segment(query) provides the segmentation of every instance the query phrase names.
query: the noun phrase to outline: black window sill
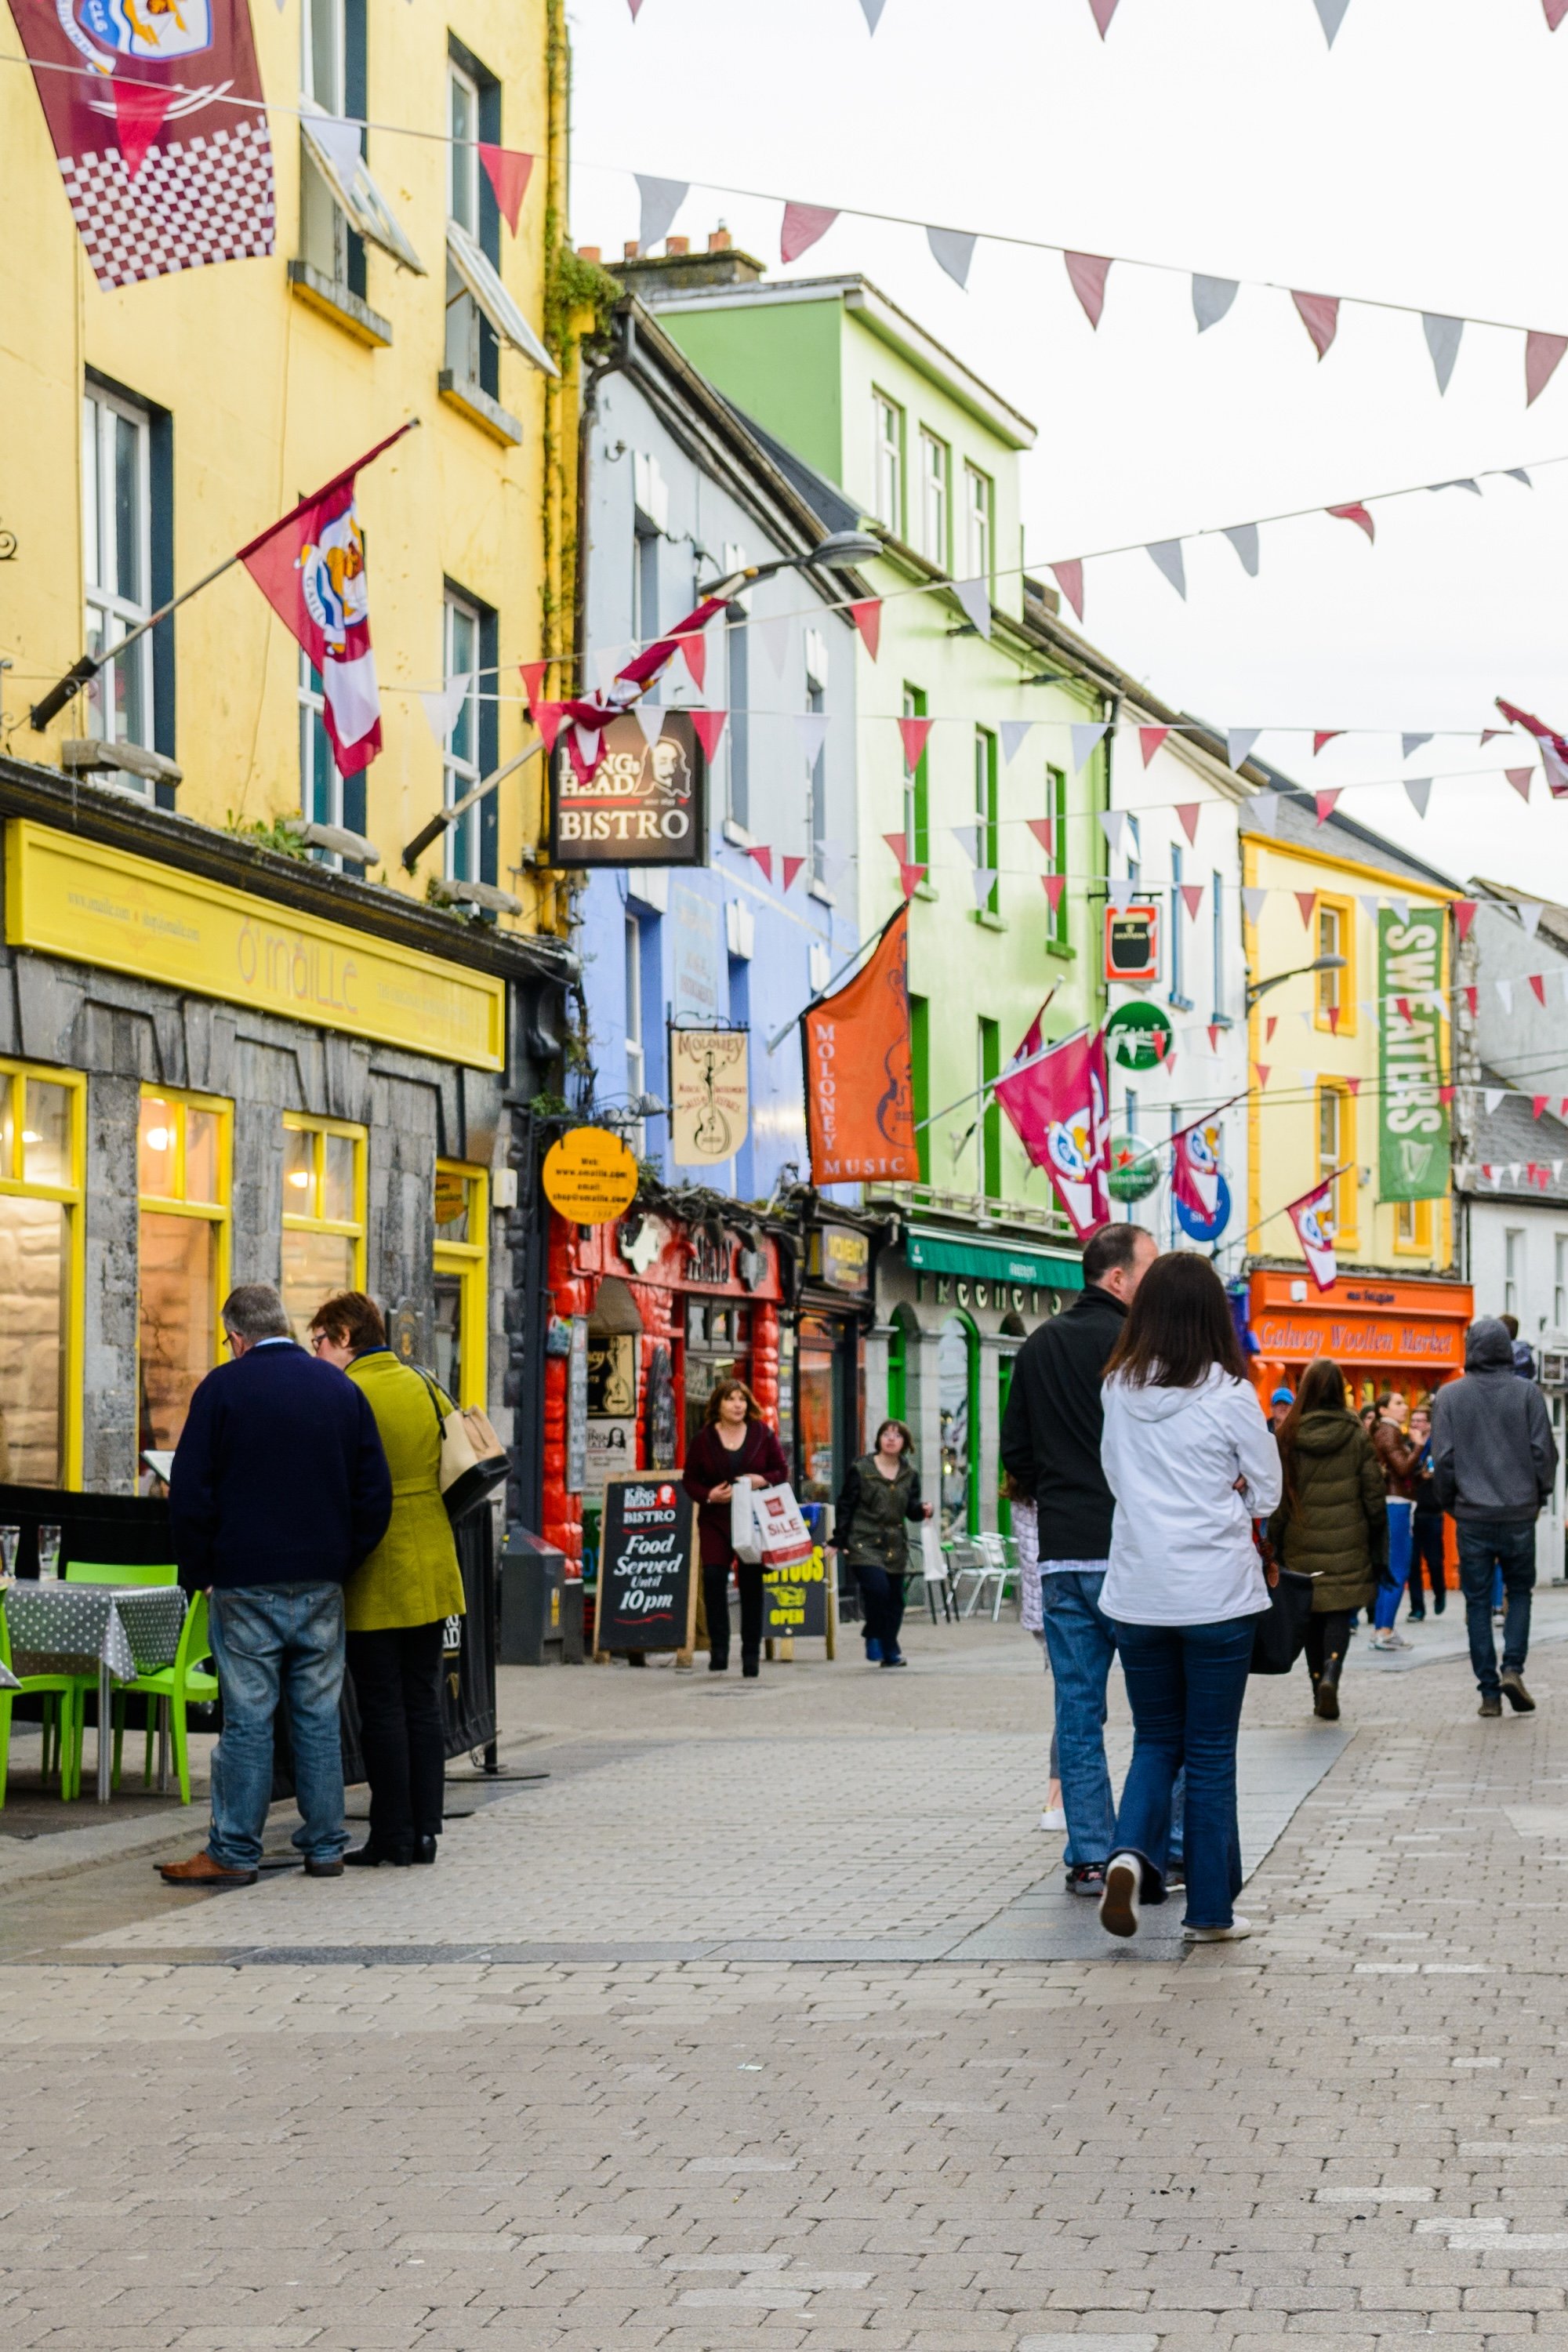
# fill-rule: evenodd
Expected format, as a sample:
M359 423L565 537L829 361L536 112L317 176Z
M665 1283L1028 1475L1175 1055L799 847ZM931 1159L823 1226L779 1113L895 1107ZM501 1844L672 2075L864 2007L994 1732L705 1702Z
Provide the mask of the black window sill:
M393 324L370 308L363 299L303 259L290 259L287 265L287 279L294 293L310 307L331 320L360 341L373 348L389 347L393 340Z

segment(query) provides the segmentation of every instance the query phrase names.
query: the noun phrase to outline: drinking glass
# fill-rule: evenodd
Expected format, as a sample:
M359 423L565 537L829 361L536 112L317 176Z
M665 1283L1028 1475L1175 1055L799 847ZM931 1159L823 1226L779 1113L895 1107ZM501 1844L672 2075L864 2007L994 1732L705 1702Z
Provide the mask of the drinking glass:
M38 1561L40 1580L58 1580L61 1543L61 1528L55 1524L41 1524L38 1530Z
M20 1537L20 1528L16 1526L0 1526L0 1572L8 1580L14 1577Z

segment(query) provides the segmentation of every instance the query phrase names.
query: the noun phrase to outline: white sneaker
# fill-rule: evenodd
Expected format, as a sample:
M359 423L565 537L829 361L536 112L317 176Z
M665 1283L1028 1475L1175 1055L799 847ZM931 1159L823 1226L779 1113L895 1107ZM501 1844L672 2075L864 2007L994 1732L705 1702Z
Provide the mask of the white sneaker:
M1392 1629L1373 1634L1372 1645L1373 1649L1384 1652L1409 1650L1414 1646L1408 1640Z
M1037 1824L1038 1829L1045 1832L1058 1832L1066 1829L1067 1822L1065 1811L1061 1807L1046 1807L1040 1813Z
M1138 1932L1142 1864L1137 1856L1123 1853L1113 1856L1106 1867L1104 1891L1100 1904L1099 1919L1105 1931L1121 1937L1131 1937Z
M1230 1927L1184 1927L1183 1932L1185 1939L1196 1943L1209 1943L1247 1938L1253 1932L1252 1924L1240 1915L1235 1915Z

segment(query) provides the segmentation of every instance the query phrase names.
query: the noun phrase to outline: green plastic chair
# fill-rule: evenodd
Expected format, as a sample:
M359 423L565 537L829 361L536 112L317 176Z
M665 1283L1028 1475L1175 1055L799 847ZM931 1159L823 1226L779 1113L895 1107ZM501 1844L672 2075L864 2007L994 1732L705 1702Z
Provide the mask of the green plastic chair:
M210 1660L206 1594L198 1591L190 1601L174 1663L168 1667L145 1673L116 1689L112 1785L118 1788L121 1773L124 1698L134 1692L168 1704L175 1764L182 1801L186 1806L191 1802L186 1714L188 1704L208 1704L218 1698L220 1687L216 1675L203 1669L203 1662ZM153 1707L149 1706L142 1785L152 1783Z
M175 1563L128 1564L72 1561L65 1565L64 1581L113 1586L124 1589L169 1586L178 1583L178 1570ZM78 1677L79 1692L75 1717L76 1755L75 1781L79 1790L85 1729L85 1701L88 1694L99 1691L98 1675ZM123 1709L121 1694L133 1685L117 1685L114 1708L115 1730L115 1775L117 1780L123 1728ZM151 1782L152 1728L149 1721L146 1746L144 1785Z
M58 1767L62 1802L79 1795L82 1745L81 1718L82 1683L70 1675L33 1675L17 1676L18 1688L0 1688L0 1810L5 1804L14 1699L26 1696L40 1696L44 1701L42 1768L45 1780ZM9 1633L4 1607L0 1601L0 1664L11 1669L12 1658Z
M134 1587L155 1587L178 1584L178 1571L176 1564L128 1565L71 1561L68 1564L65 1572L65 1581L116 1586L127 1589Z

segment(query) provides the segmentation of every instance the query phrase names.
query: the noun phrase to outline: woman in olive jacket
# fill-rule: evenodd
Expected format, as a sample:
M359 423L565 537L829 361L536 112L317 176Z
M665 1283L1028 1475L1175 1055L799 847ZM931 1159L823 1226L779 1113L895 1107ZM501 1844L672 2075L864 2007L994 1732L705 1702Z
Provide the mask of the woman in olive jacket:
M1314 1690L1314 1713L1327 1721L1339 1718L1338 1685L1353 1616L1371 1600L1388 1561L1388 1524L1383 1468L1363 1422L1348 1410L1343 1375L1332 1359L1318 1358L1306 1370L1295 1402L1278 1432L1285 1482L1283 1500L1268 1525L1277 1556L1287 1568L1315 1578L1306 1654Z
M453 1405L437 1385L400 1360L387 1344L384 1323L375 1302L361 1292L342 1292L327 1298L311 1320L311 1344L319 1359L337 1364L364 1393L378 1427L393 1483L393 1513L385 1536L345 1585L346 1658L358 1706L362 1752L370 1786L370 1835L365 1844L344 1854L345 1863L360 1867L435 1863L443 1820L445 1755L441 1684L446 1622L466 1610L461 1576L439 1478L442 1423Z
M851 1465L837 1500L835 1525L830 1549L845 1554L861 1589L864 1602L867 1662L895 1669L906 1664L900 1644L908 1562L908 1523L930 1519L933 1507L922 1501L911 1433L903 1422L889 1419L879 1425L872 1452Z

